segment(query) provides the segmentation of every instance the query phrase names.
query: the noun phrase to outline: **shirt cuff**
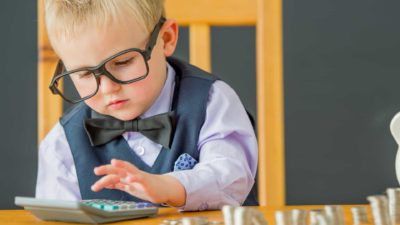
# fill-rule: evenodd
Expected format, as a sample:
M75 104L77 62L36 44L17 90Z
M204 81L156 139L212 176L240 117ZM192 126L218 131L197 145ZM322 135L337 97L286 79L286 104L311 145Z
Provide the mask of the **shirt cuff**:
M183 171L176 171L164 174L171 176L175 178L184 186L186 193L186 201L184 205L179 207L174 207L182 211L201 211L215 209L219 209L221 201L220 197L221 195L219 188L215 180L211 179L202 179L206 172L197 171L191 170L185 170Z

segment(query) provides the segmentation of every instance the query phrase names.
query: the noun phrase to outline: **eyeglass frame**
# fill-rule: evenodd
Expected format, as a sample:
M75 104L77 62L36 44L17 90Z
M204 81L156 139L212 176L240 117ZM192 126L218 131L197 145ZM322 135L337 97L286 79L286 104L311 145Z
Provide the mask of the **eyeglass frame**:
M102 61L99 65L92 67L86 67L75 69L70 71L66 71L65 67L61 59L58 61L57 66L53 75L52 81L50 83L49 88L53 94L59 95L66 101L70 103L75 104L88 99L96 95L99 89L100 83L100 76L104 75L113 81L119 84L128 84L139 81L144 79L148 76L149 72L149 67L148 62L151 58L151 54L154 47L157 41L158 35L161 29L162 25L166 22L166 18L161 17L159 21L155 26L153 30L150 34L149 40L144 50L137 48L130 48L117 53L109 57ZM79 72L80 71L88 71L92 72L95 77L97 85L96 91L92 94L78 100L71 100L62 94L57 87L57 81L62 77L67 76L73 73ZM119 56L132 51L138 52L143 56L146 67L146 73L139 77L126 81L122 81L117 79L105 68L105 64L111 60Z

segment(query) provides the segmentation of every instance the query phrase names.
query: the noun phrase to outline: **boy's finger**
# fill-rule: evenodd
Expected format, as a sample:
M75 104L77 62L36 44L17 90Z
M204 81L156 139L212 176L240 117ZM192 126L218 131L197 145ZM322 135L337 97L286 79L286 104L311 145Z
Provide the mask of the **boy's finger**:
M117 183L116 185L115 183L115 188L121 190L121 191L125 191L127 185L122 183Z
M116 175L112 174L110 175L104 176L91 186L91 190L97 192L111 185L114 185L120 181L120 177Z
M125 180L129 183L136 182L141 182L143 179L144 178L140 175L128 175Z
M112 174L116 174L118 175L123 176L127 173L125 172L119 168L109 164L108 165L104 165L97 167L94 169L94 173L99 176L101 175Z
M131 194L133 193L133 187L130 185L119 183L115 185L115 188L120 190L123 191L127 192Z
M130 174L125 177L121 178L120 181L121 184L125 184L129 185L133 183L134 182L141 182L142 180L142 176L140 175L132 175Z
M112 165L119 168L124 169L125 169L129 172L133 174L136 174L141 172L137 167L128 162L121 160L116 159L112 159L111 162Z
M115 189L115 184L112 184L105 187L107 189Z

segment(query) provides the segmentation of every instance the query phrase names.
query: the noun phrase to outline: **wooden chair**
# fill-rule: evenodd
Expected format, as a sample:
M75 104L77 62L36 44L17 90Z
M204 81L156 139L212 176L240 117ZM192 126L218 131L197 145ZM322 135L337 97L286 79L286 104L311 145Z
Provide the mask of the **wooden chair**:
M282 0L193 0L189 1L181 0L166 0L167 17L177 19L180 25L189 26L190 54L190 62L211 72L210 39L210 26L233 26L243 25L256 26L256 45L257 73L256 77L257 93L257 121L259 149L258 186L260 205L265 206L285 206L284 153L284 129L282 51ZM43 9L42 0L38 0L39 32L38 99L38 120L39 137L40 141L57 121L62 113L62 99L50 93L48 87L57 59L49 44L44 26Z

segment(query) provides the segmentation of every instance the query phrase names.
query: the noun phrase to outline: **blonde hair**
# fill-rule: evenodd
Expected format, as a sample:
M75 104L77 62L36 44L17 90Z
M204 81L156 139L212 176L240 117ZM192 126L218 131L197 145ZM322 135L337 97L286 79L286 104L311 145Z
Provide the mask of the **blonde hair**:
M165 16L164 5L164 0L45 0L45 11L46 25L49 36L54 36L58 38L65 38L78 35L80 30L88 26L102 27L110 24L114 22L122 22L134 19L148 32L151 32L155 25L159 20L161 16Z

